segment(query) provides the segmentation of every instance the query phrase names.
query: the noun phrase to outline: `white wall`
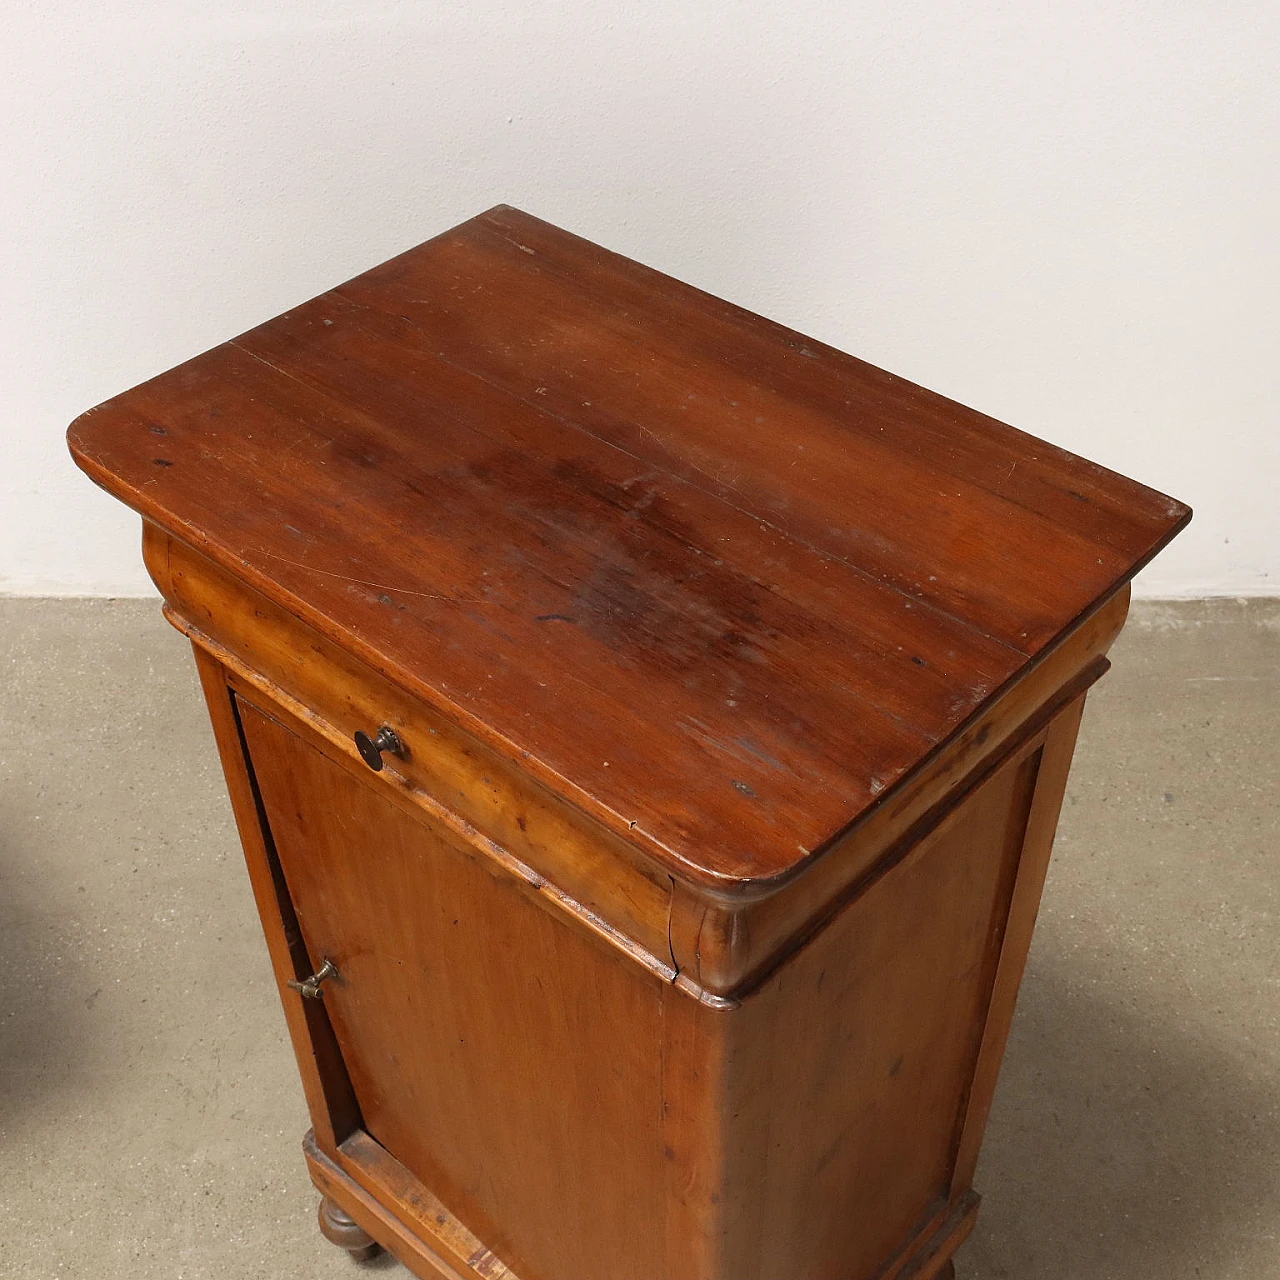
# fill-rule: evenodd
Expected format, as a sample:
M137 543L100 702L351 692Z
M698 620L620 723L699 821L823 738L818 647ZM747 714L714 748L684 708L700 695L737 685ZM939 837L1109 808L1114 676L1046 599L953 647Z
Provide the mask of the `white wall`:
M1025 4L857 0L580 0L308 0L199 4L176 0L0 0L0 250L0 591L144 593L135 520L71 468L61 431L80 410L500 200L509 201L1146 481L1195 505L1197 522L1139 583L1148 596L1280 591L1280 453L1275 426L1280 345L1280 111L1274 60L1280 41L1280 6L1248 0L1028 0Z

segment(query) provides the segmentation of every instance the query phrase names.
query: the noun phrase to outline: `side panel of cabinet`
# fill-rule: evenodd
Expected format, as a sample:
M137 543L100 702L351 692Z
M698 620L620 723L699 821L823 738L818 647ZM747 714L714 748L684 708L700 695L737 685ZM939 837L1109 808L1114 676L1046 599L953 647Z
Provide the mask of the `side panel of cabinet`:
M668 1002L668 1147L673 1153L667 1274L685 1280L874 1280L935 1275L972 1224L977 1201L968 1187L1031 931L1082 702L1079 698L1049 727L980 781L932 829L896 852L842 909L736 1008L716 1010L688 1002Z
M394 805L364 780L255 706L237 698L239 719L263 813L311 964L331 959L341 975L325 985L323 1000L366 1130L525 1280L586 1276L601 1280L650 1280L661 1271L657 1192L661 1184L660 980L544 910L513 877L492 868L450 835Z
M776 1276L784 1258L804 1275L870 1280L933 1220L947 1200L959 1126L973 1074L1041 758L1038 750L994 773L898 864L877 879L758 992L759 1012L777 1027L778 1043L793 1048L773 1061L775 1077L802 1106L783 1127L771 1122L769 1179L762 1200L774 1208L759 1238L760 1277ZM743 1010L757 1014L750 999Z

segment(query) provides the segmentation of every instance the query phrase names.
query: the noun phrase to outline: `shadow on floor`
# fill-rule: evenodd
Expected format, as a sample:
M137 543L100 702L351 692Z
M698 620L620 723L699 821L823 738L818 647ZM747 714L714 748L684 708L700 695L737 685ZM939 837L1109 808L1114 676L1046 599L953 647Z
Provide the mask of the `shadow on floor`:
M1280 1083L1262 1055L1233 1054L1196 1030L1191 1015L1181 1021L1152 1014L1124 974L1083 974L1078 960L1051 955L1044 958L1024 988L977 1181L984 1198L978 1229L956 1260L962 1280L1131 1280L1136 1277L1216 1275L1227 1243L1236 1250L1249 1236L1273 1240L1280 1203Z

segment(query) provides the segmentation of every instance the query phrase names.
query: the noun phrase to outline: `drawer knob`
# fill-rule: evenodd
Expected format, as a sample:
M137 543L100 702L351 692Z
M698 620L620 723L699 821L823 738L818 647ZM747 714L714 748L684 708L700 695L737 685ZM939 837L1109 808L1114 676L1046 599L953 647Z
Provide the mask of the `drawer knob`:
M286 984L289 988L298 992L305 998L318 999L322 997L321 985L327 980L338 976L338 970L330 959L325 958L320 969L309 977L303 980L289 979Z
M354 742L364 762L375 771L381 771L384 764L382 757L384 751L396 756L402 756L404 752L403 746L395 732L389 726L383 725L378 730L376 735L371 738L362 731L355 731Z

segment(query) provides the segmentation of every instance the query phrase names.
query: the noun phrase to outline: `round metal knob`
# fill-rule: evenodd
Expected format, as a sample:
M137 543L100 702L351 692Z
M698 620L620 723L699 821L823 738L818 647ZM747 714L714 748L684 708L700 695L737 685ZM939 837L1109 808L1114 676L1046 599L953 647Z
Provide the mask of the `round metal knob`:
M289 979L286 986L307 998L318 999L322 997L321 984L331 978L338 976L338 971L330 959L325 958L321 967L316 973L303 980Z
M381 771L384 765L381 753L388 752L395 756L403 756L404 748L395 732L388 726L382 725L372 739L361 730L354 733L354 742L364 762L374 771Z

